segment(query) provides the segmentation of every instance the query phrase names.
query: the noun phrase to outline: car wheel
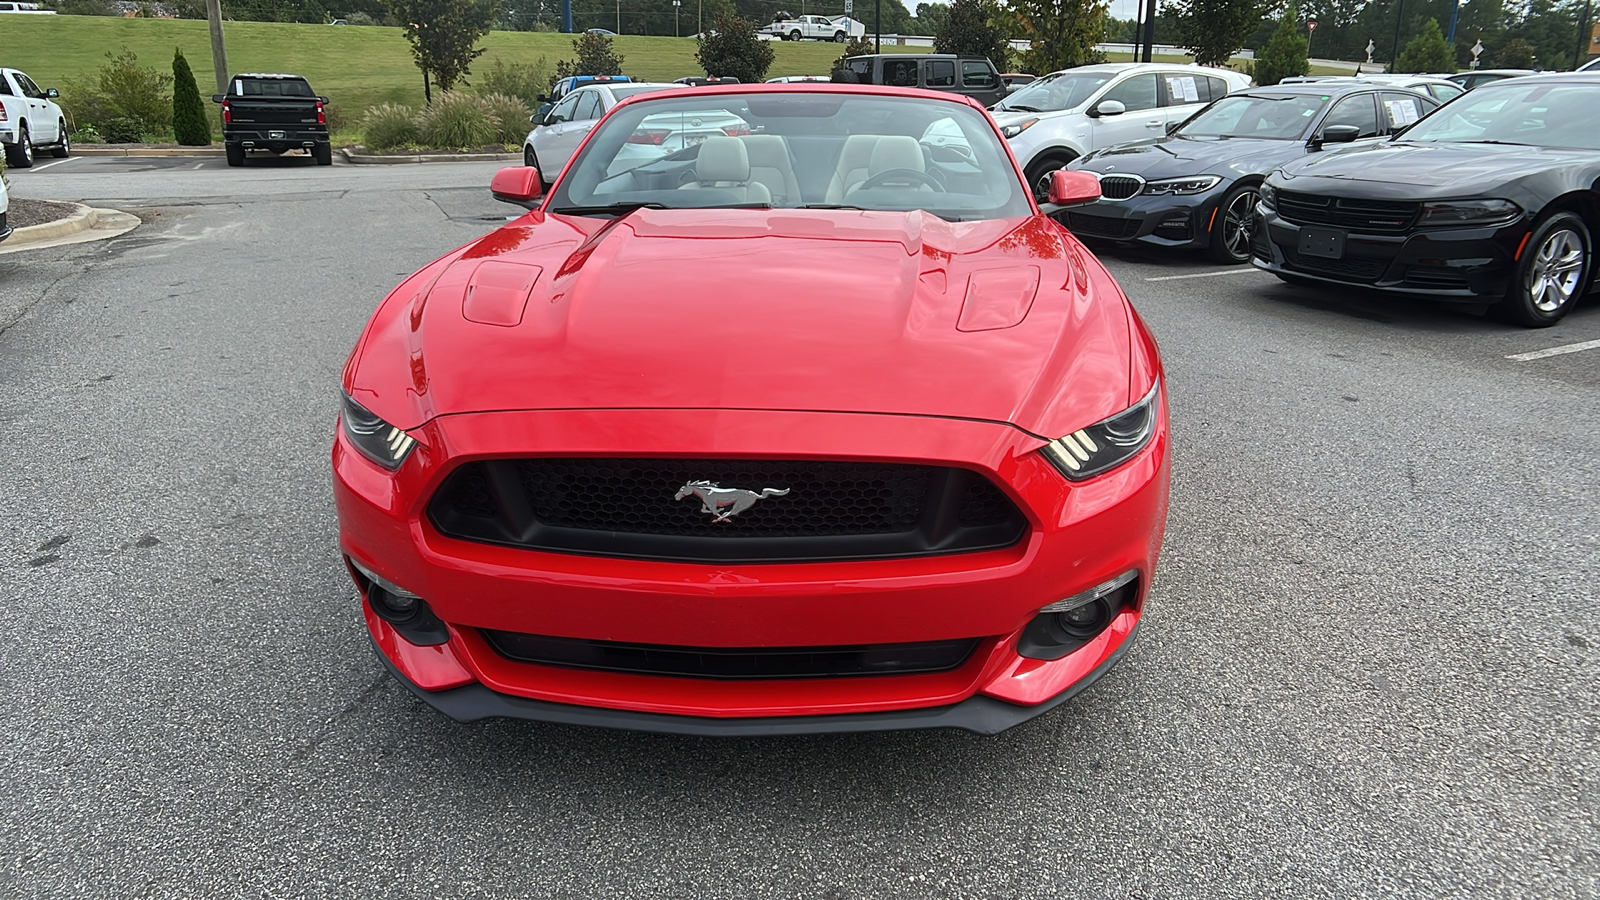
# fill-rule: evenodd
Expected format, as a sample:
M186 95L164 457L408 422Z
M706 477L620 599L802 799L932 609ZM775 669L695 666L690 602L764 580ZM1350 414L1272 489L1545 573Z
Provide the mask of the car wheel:
M58 125L60 140L58 145L52 149L52 155L57 158L67 158L70 154L70 140L64 120L58 120Z
M547 176L545 171L540 165L537 156L531 147L525 145L524 152L524 161L527 166L538 170L538 175L542 191L548 192L552 184L552 180Z
M245 152L243 148L236 144L225 144L225 152L227 165L231 167L238 167L244 165L245 157Z
M1219 204L1213 221L1207 253L1211 260L1221 263L1238 264L1248 262L1251 256L1251 242L1257 222L1256 208L1259 198L1259 191L1255 183L1235 186Z
M839 44L847 43L848 39L846 33L842 31L837 31L832 39Z
M1075 157L1071 155L1050 155L1034 161L1025 171L1026 178L1033 190L1036 202L1043 203L1048 199L1049 177L1050 173L1066 166Z
M332 149L331 144L321 144L314 147L313 154L317 166L332 166Z
M1557 212L1542 219L1534 228L1504 299L1491 308L1495 316L1504 321L1529 327L1548 327L1565 316L1581 297L1591 270L1590 234L1582 219L1570 212Z
M26 125L22 125L19 129L17 141L6 147L7 163L14 168L28 168L33 165L34 157L32 143Z
M802 33L797 30L790 33L789 39L793 41L800 41L802 38Z

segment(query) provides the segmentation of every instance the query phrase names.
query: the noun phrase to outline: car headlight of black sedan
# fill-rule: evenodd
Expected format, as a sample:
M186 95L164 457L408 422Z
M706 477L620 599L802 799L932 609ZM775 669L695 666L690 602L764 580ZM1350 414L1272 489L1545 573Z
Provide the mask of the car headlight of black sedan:
M1277 206L1276 190L1270 184L1264 183L1260 185L1258 192L1259 201L1262 206L1270 210L1275 210Z
M1160 383L1159 378L1147 394L1131 407L1115 415L1046 444L1040 451L1070 480L1083 480L1105 472L1129 460L1146 446L1155 432L1159 414Z
M1214 188L1221 180L1220 176L1209 175L1158 180L1147 182L1143 192L1149 195L1190 195L1199 194Z
M1437 201L1424 203L1419 226L1450 226L1455 225L1468 226L1508 224L1524 214L1522 208L1510 201L1501 199L1474 199L1454 201Z

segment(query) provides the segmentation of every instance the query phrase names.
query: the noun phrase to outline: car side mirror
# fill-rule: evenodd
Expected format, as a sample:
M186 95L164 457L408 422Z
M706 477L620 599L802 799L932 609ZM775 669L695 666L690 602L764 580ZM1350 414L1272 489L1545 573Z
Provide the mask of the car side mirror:
M1354 141L1360 136L1360 129L1353 125L1331 125L1324 129L1318 143L1323 144L1349 143Z
M319 96L315 98L325 106L330 105L331 102L328 97L324 96Z
M1100 182L1096 176L1089 172L1060 169L1051 173L1047 194L1047 203L1052 206L1064 207L1082 205L1094 202L1101 198Z
M550 102L548 95L544 94L540 94L535 97L536 102L543 104L547 104Z
M1102 100L1089 112L1092 117L1102 117L1120 115L1126 112L1126 105L1120 101L1112 100Z
M1168 135L1174 134L1183 123L1179 121L1169 121L1165 126L1165 133Z
M211 101L215 103L220 103L224 101L225 95L220 93L211 95Z
M45 96L50 99L55 99L60 97L59 91L55 88L50 88L45 91Z
M542 195L542 184L538 172L535 168L524 166L502 168L494 175L490 185L491 193L494 199L531 209L536 208Z

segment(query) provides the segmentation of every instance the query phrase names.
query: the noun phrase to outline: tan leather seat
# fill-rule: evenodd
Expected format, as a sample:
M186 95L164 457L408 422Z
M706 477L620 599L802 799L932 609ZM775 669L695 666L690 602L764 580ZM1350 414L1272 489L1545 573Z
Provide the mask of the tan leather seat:
M719 190L732 195L735 203L771 203L771 194L763 184L751 180L751 167L745 144L735 137L712 137L700 144L696 160L696 179L681 186L680 190L702 188Z
M849 189L854 190L867 180L881 174L898 171L926 172L925 161L919 142L914 138L907 136L884 136L879 138L873 147L867 163L866 177ZM934 189L921 180L909 177L896 178L892 174L888 180L879 183L874 189L882 188L929 192ZM850 190L844 194L848 198Z
M745 145L749 162L751 181L759 183L767 188L774 206L798 206L802 198L785 138L777 135L748 135L738 138Z
M846 193L866 179L873 150L881 137L877 135L851 135L846 140L824 197L824 202L832 204L842 203Z

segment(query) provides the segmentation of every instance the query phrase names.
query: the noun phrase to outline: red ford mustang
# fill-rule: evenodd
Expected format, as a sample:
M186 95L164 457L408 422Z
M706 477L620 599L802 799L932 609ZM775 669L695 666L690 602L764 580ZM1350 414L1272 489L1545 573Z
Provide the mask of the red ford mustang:
M618 105L593 131L545 198L533 169L505 169L493 180L496 196L537 209L420 270L391 293L373 316L343 371L344 403L332 454L341 546L381 660L417 696L459 721L498 716L680 733L763 734L939 727L994 733L1058 705L1108 671L1134 640L1157 559L1168 504L1169 438L1158 348L1103 266L1036 205L1001 137L978 104L947 93L808 83L645 93ZM1089 202L1099 195L1091 175L1056 173L1051 203Z

